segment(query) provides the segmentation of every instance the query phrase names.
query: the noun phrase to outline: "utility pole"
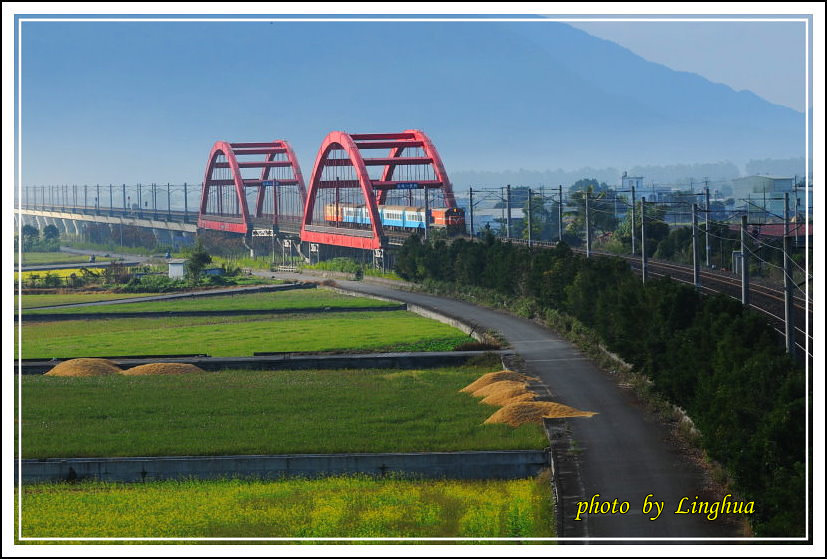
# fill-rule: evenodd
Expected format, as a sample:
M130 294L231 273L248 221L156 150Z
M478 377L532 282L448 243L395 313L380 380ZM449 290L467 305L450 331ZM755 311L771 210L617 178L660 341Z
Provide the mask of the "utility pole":
M127 203L126 190L126 186L124 182L122 185L122 201L124 209L124 213L128 212L127 211Z
M562 189L562 185L558 185L558 194L559 198L558 209L558 242L562 242L563 230L563 204Z
M88 206L88 190L87 185L84 185L84 208L85 210Z
M589 203L590 195L587 190L585 193L585 214L586 236L586 257L590 259L591 253L591 227L590 220Z
M646 244L645 211L646 198L642 196L641 201L641 262L642 282L645 284L647 277L647 267Z
M705 193L705 236L706 258L706 267L709 268L710 266L710 242L709 238L710 224L710 193L708 185L708 180L706 180Z
M167 186L167 193L168 213L167 220L170 221L171 219L171 208L170 204L171 200L170 189L170 183L168 183Z
M424 190L425 205L424 218L425 226L424 231L426 241L429 237L429 227L430 229L429 218L430 211L429 204L429 195L427 185Z
M747 216L742 216L741 223L741 251L742 255L741 259L742 273L742 304L745 306L749 306L749 258L747 246Z
M188 183L184 182L184 220L185 224L188 220L188 199L187 184Z
M635 223L635 214L637 211L635 207L636 202L635 201L635 186L632 182L632 225L631 229L632 233L632 256L636 255L635 254L635 228L636 230Z
M636 253L635 241L636 219L636 208L635 189L634 182L631 186L631 209L632 213L631 234L631 242L632 256Z
M784 235L784 281L785 295L784 299L785 305L785 329L786 349L787 353L794 357L796 352L795 343L795 323L793 299L793 292L794 282L792 276L792 264L791 260L792 242L792 237L788 235Z
M100 189L99 184L96 184L96 196L95 200L96 204L95 205L95 211L96 215L99 214L100 202Z
M507 214L506 219L506 238L511 238L511 189L510 185L506 185L506 210Z
M528 213L527 217L528 233L528 245L530 249L532 242L532 232L531 228L532 224L531 220L532 208L532 191L530 187L528 190Z
M143 219L143 213L142 215L143 210L142 197L141 183L138 183L137 186L138 195L139 217Z
M112 216L113 212L113 187L111 183L110 183L109 187L110 201L110 216Z
M799 198L797 192L798 187L797 182L797 174L794 182L795 212L795 237L796 245L801 246L798 238L800 229L799 208ZM807 223L808 219L804 221Z
M693 283L696 288L700 288L699 263L698 248L699 248L698 233L697 206L693 201L692 206L692 245L693 267Z
M473 201L473 188L469 186L469 202L470 224L470 234L473 239L474 236L474 217L473 210L474 206Z
M784 273L785 303L785 331L786 349L787 353L794 357L796 352L795 343L795 321L793 299L793 291L794 283L792 273L792 238L790 234L789 203L789 193L784 193L784 219L785 223L784 248Z

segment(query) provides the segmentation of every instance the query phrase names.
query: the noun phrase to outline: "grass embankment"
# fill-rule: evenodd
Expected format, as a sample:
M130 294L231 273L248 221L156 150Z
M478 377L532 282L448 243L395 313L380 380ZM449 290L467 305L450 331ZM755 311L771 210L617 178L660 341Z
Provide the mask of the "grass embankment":
M30 266L54 264L63 264L74 263L83 264L88 263L89 259L88 255L65 253L61 252L31 252L27 251L22 253L22 266ZM113 260L111 257L96 257L96 262L103 262ZM15 266L19 261L19 255L15 252Z
M301 270L329 271L376 277L393 280L402 280L395 272L391 270L383 272L370 264L361 263L352 258L338 257L312 264L308 264L302 263Z
M253 454L540 449L548 444L539 425L512 426L482 423L497 408L481 403L458 390L498 364L449 368L420 370L259 371L237 370L188 375L73 377L25 376L22 380L23 458L67 457Z
M94 482L25 486L22 499L23 537L216 537L365 538L388 537L554 537L550 487L546 476L530 479L503 481L418 481L354 476L312 480L252 481L171 481L129 485Z
M46 294L26 294L22 295L22 308L26 309L46 306L114 300L138 297L159 295L162 293L123 293L101 292L88 292L84 293L68 293ZM14 300L15 308L17 308L18 300L18 295L14 295ZM78 308L73 312L81 312Z
M273 310L303 308L322 308L361 307L368 308L395 304L389 302L345 295L322 289L301 290L235 295L203 297L106 305L83 308L75 307L42 311L32 311L32 313L99 313L138 312L257 310Z
M22 358L47 358L92 357L124 355L203 353L215 356L249 356L256 352L347 351L447 351L472 339L453 327L403 311L387 312L329 313L325 314L186 317L77 320L26 323L24 315L22 327Z

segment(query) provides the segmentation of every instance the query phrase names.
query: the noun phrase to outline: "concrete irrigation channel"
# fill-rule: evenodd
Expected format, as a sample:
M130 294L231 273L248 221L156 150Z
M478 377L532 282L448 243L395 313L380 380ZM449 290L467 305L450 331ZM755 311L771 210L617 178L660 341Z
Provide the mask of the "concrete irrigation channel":
M229 369L306 370L319 369L323 370L344 369L407 369L430 368L463 365L473 358L493 353L502 356L512 354L507 350L492 351L410 352L355 354L317 354L283 353L245 357L213 357L201 355L177 356L112 356L100 358L111 360L123 368L160 362L193 364L207 371ZM43 374L66 359L26 359L20 363L20 372L25 375Z
M142 457L29 459L15 462L15 480L21 470L23 482L30 483L92 479L102 481L129 482L144 482L169 479L218 479L230 477L250 477L260 479L278 479L284 477L313 477L360 474L380 476L391 474L433 479L518 479L536 476L549 465L547 450L507 450L496 451L311 454Z

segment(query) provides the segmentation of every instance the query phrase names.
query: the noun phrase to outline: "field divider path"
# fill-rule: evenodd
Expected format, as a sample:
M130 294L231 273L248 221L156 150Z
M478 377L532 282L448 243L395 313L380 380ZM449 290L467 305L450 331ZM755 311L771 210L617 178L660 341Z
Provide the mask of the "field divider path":
M68 308L76 308L128 303L147 302L200 297L207 297L228 295L251 294L265 292L287 291L298 289L316 289L316 284L303 282L274 285L260 285L235 287L183 292L178 292L160 295L128 297L117 299L79 303L71 303L39 307L26 308L24 311L59 309Z
M333 306L321 307L304 307L269 309L236 309L214 310L172 311L145 311L123 312L87 313L44 313L26 314L24 318L25 322L43 322L67 320L87 320L129 318L199 317L212 316L280 315L364 312L382 312L405 311L409 309L406 303L392 305L365 307L337 307ZM15 322L20 318L15 315ZM34 309L24 309L29 312Z

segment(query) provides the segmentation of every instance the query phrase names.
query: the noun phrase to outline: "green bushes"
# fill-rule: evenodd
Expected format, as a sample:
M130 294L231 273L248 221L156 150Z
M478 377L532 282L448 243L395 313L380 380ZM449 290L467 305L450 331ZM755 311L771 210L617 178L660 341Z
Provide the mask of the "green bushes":
M535 250L498 241L490 236L477 243L458 240L449 245L441 241L426 244L417 238L408 239L397 259L397 272L405 279L421 281L430 286L453 286L467 299L506 306L523 317L543 316L552 326L575 337L587 346L603 345L651 379L653 391L686 410L701 433L701 443L710 456L723 464L743 497L756 502L756 513L752 518L755 534L770 536L802 535L804 530L804 451L805 399L803 370L786 355L781 340L763 317L725 296L701 296L697 291L666 278L641 283L624 261L614 258L586 258L574 254L563 244L551 250Z
M153 292L160 293L176 291L184 289L190 286L185 280L172 279L165 275L144 275L139 277L134 277L125 284L120 287L118 291L126 293L136 293Z

